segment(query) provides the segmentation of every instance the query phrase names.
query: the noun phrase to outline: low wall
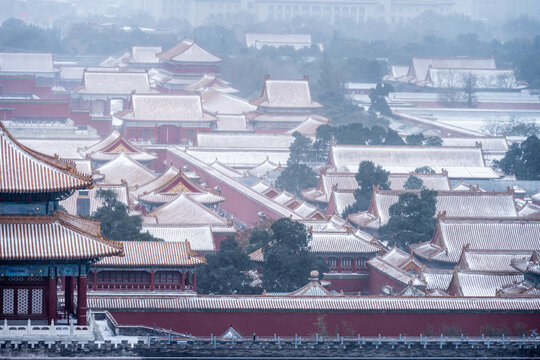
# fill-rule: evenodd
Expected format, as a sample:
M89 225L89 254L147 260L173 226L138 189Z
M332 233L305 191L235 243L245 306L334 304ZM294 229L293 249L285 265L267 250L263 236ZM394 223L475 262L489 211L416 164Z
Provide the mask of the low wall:
M414 335L425 334L429 335L443 333L451 335L464 333L470 336L478 336L482 334L498 334L517 335L528 334L528 330L537 328L540 321L540 313L521 313L435 312L427 313L411 312L264 312L202 311L198 312L174 311L153 312L111 311L112 315L120 325L140 325L170 329L179 333L190 333L196 336L207 336L211 334L221 334L231 325L243 335L250 335L254 333L261 336L272 336L276 333L282 336L324 334L361 335L374 336L381 334L396 336L400 334Z

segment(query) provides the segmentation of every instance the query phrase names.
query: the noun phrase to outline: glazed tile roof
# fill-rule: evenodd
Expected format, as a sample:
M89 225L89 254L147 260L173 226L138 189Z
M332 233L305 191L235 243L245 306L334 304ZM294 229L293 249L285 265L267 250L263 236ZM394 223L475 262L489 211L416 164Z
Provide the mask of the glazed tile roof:
M467 245L469 250L493 250L532 251L540 249L540 220L528 220L517 218L493 218L489 219L467 218L439 218L436 232L432 241L411 246L413 253L421 258L446 262L455 263L459 261L463 248Z
M511 262L511 266L515 269L523 273L529 273L533 274L540 275L540 250L535 250L530 257L518 259L513 259Z
M204 264L206 260L191 250L189 241L178 241L174 242L156 241L124 241L120 243L123 245L125 257L113 257L105 258L96 263L96 267L132 267L155 266L168 266L172 267L183 266L192 266Z
M295 140L293 136L278 134L226 134L204 133L197 133L197 147L227 149L229 148L234 149L240 149L244 148L251 149L262 149L266 148L271 149L282 149L288 151L290 146Z
M210 53L199 46L195 41L191 40L183 40L181 43L170 49L155 55L162 60L179 62L196 63L217 63L222 62L222 59Z
M158 224L180 224L221 225L227 225L227 221L219 216L211 210L192 199L186 194L182 192L172 201L159 207L146 215L146 217L156 219Z
M91 176L80 173L76 170L74 163L47 155L39 153L26 147L13 138L6 129L0 122L0 192L5 193L23 193L60 192L78 189L84 189L92 186L92 180Z
M60 260L91 259L122 254L122 244L105 240L99 235L99 223L68 215L60 212L56 212L52 215L28 216L0 216L0 260L4 261L25 260L31 261L42 260Z
M138 93L147 93L151 92L150 84L148 74L145 72L118 72L102 71L98 72L90 71L85 71L83 75L83 87L77 92L84 94L107 94L128 95L135 91Z
M251 102L262 107L271 108L320 108L322 105L312 100L308 80L304 79L300 80L286 80L266 79L264 85L262 97Z
M366 161L371 161L392 173L412 173L417 167L429 166L439 173L447 169L449 178L496 178L500 177L493 170L485 165L482 149L478 148L455 147L401 146L375 146L353 145L335 145L331 146L329 158L331 164L339 171L357 173L359 162Z
M344 312L359 311L390 311L395 312L412 311L497 312L537 312L540 307L540 298L465 298L443 297L353 297L340 296L334 297L319 297L263 296L211 296L179 297L175 295L168 296L164 294L159 296L145 295L130 296L129 294L99 294L93 295L89 292L88 301L88 307L93 310L104 309L135 309L203 311L208 310L235 311L251 311L255 310L268 311L290 311L299 310L319 312L324 311L340 311Z
M116 114L117 117L125 121L152 121L175 122L200 122L215 121L216 118L203 112L202 102L199 95L175 95L153 94L132 94L131 99L131 109L120 113Z
M140 185L148 182L156 178L156 175L139 163L128 156L124 153L120 153L115 159L108 162L96 169L97 172L105 177L105 182L111 184L119 184L125 181L130 186Z
M147 183L143 184L132 190L133 195L137 196L141 195L145 193L149 193L157 190L168 184L176 178L180 172L180 170L172 166L170 166L165 172L158 177L153 179Z
M261 248L249 254L251 261L258 262L264 262L264 256L262 250L262 248Z
M438 191L436 209L437 213L441 213L446 212L447 217L477 217L481 218L504 217L517 217L517 212L514 200L514 196L510 193L493 193L450 191ZM408 192L419 194L419 191L406 190L404 191L382 190L374 189L374 203L372 207L371 213L378 216L381 226L386 224L390 217L389 210L391 206L399 201L399 195Z
M141 232L147 232L155 237L168 242L178 242L188 240L192 249L195 251L207 252L216 250L212 228L210 225L188 225L184 226L170 225L154 225L144 224Z

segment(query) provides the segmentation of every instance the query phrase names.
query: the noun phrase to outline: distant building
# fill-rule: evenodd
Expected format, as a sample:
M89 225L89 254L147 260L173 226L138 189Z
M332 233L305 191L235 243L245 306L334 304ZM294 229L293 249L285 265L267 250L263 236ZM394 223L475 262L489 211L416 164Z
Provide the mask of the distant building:
M405 72L405 66L392 66L390 74L384 77L384 80L400 84L407 84L419 87L425 87L443 89L463 89L469 78L473 79L473 85L474 89L490 90L498 89L513 90L525 88L527 84L517 81L513 70L509 69L498 69L493 58L443 57L413 57L406 73Z
M261 49L266 46L274 48L287 47L291 47L297 50L309 48L313 45L310 34L283 34L261 33L245 33L245 40L246 46L250 48ZM318 46L322 51L322 46Z

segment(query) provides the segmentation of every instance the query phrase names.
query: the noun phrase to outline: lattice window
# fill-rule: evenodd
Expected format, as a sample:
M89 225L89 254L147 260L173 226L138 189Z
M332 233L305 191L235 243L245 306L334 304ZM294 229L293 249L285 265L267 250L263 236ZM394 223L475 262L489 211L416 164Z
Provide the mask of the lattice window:
M29 290L27 289L18 289L17 294L17 313L20 314L28 314L29 308L28 310Z
M3 289L3 305L2 310L3 308L3 314L14 314L14 289Z
M43 289L32 289L32 314L42 314L43 312Z
M346 257L345 257L341 259L341 264L342 270L347 271L351 271L352 269L352 258Z
M330 257L328 258L327 259L327 263L331 271L337 271L337 258L335 257Z

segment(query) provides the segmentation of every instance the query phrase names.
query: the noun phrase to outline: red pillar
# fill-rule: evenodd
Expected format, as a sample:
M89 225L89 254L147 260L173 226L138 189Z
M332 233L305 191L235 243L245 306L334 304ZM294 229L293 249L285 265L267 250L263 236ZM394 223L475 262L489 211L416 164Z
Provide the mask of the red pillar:
M55 322L57 318L57 293L56 278L53 276L48 276L48 294L47 305L48 321L50 325L54 319Z
M337 272L340 273L342 272L341 261L341 257L340 255L337 259Z
M77 325L86 325L87 323L86 317L87 307L87 279L86 275L81 275L78 277L77 310Z
M98 269L94 268L93 277L93 285L92 287L95 292L97 289L97 270Z
M65 278L65 311L66 311L68 315L72 313L74 308L74 278L71 276L69 276Z
M152 269L150 276L150 290L153 291L155 290L154 277L154 272Z
M181 290L184 291L185 291L185 271L183 268L182 272L181 281L182 281L181 286Z
M196 280L197 274L196 275L196 270L195 268L192 276L193 286L193 291L196 292L197 292L197 284Z

